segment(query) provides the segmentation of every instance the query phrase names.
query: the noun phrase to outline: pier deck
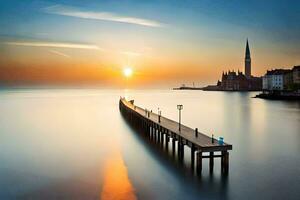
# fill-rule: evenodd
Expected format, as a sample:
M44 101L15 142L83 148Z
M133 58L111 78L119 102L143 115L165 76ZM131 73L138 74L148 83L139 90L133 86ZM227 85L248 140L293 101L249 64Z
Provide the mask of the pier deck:
M179 123L175 121L146 110L138 106L134 105L134 101L128 101L124 98L120 98L119 106L121 111L129 120L134 125L140 127L145 130L149 137L154 139L159 142L164 143L164 139L167 145L170 138L172 138L173 150L174 152L175 145L175 141L177 141L177 150L179 157L183 157L184 151L183 145L188 145L191 149L191 155L192 163L193 165L196 151L197 155L197 168L201 170L202 168L202 158L210 158L210 167L213 168L213 158L220 157L221 161L222 171L228 172L229 160L229 155L227 151L232 149L232 145L225 143L219 144L217 140L210 137L196 130L181 124L181 128L179 131ZM209 156L201 155L205 152L209 152ZM218 152L218 151L222 153L219 155L214 155L214 152Z

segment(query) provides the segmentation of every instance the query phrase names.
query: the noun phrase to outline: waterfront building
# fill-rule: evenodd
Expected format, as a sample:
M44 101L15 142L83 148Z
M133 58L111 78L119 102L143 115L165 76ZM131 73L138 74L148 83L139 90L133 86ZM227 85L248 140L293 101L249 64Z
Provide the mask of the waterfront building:
M264 76L263 77L263 93L257 95L256 97L261 98L267 99L294 100L300 100L300 83L298 82L300 79L300 66L294 66L294 68L292 69L282 69L268 70Z
M293 82L293 71L289 69L277 69L268 71L263 77L263 90L284 90L288 89L289 85L291 85Z
M246 90L248 87L248 81L245 75L243 75L243 73L239 71L237 73L234 71L230 71L223 73L222 76L221 84L220 82L221 87L227 90Z
M292 70L293 76L293 83L296 84L300 84L300 65L298 66L294 66Z

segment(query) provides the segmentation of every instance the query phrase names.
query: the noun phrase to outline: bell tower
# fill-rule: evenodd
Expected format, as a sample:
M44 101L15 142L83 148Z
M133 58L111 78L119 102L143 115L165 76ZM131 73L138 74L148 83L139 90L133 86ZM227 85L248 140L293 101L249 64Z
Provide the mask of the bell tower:
M247 78L251 78L251 61L250 50L248 42L248 38L247 40L246 46L245 59L245 75Z

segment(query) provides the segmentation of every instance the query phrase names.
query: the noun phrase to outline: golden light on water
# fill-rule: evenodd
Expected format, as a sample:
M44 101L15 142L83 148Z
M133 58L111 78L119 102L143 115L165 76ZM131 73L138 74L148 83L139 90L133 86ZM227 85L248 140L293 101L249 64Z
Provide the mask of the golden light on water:
M104 183L101 194L101 200L136 200L137 198L135 194L135 191L133 186L129 179L127 172L127 169L124 162L120 152L115 152L107 162L105 172Z
M131 75L132 77L133 71L131 67L126 67L123 69L123 73L125 77L129 78Z

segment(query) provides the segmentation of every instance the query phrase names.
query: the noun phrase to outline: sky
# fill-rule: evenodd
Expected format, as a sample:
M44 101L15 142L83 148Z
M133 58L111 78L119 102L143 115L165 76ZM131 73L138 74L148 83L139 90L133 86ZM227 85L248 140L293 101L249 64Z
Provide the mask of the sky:
M267 69L278 68L289 68L300 64L300 2L292 0L229 0L184 0L180 1L152 0L88 0L0 0L0 84L96 84L105 87L172 87L195 82L196 86L215 83L220 77L223 71L229 70L244 71L244 62L246 39L249 39L252 61L252 73L256 76L262 76ZM125 68L131 68L133 74L129 77L125 77L123 72Z

